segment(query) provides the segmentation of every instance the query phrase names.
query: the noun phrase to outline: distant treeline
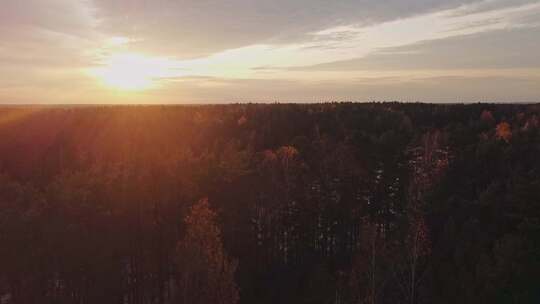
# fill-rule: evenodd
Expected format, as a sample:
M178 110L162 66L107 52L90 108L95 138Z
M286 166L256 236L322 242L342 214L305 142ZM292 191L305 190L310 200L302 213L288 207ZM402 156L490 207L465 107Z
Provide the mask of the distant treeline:
M287 105L22 107L0 107L0 304L94 304L98 303L131 304L248 304L471 303L540 303L540 105L442 105L386 103L346 104Z

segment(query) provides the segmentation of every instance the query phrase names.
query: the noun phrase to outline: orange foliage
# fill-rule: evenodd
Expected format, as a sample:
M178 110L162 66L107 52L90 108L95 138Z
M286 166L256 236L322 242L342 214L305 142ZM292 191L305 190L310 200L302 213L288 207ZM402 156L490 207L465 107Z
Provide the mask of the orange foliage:
M292 160L298 155L298 150L295 148L291 146L283 146L277 150L277 154L280 159L282 162L287 164Z
M489 124L492 124L496 121L495 120L490 110L484 110L481 114L480 118L482 122Z
M241 116L238 120L237 122L238 126L242 126L243 125L247 122L247 118L245 116Z
M275 163L277 160L277 155L271 150L266 150L262 152L263 161L262 159L263 164L267 165L271 165Z
M207 197L197 203L191 208L190 213L185 219L186 229L186 235L183 241L178 244L177 249L180 277L178 281L182 303L211 303L236 304L239 299L239 292L234 277L238 265L238 261L229 257L225 252L221 238L221 231L217 224L217 214L211 209ZM202 287L202 291L197 289Z
M509 142L512 136L512 133L510 124L506 122L502 122L498 124L496 128L496 137L503 140L507 142Z

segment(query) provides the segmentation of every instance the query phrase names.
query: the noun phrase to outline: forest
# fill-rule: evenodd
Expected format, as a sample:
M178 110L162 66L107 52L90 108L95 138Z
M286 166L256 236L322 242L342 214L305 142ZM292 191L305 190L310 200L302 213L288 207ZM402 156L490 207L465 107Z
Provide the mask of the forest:
M540 104L432 104L396 103L252 104L163 106L0 106L0 304L171 304L249 304L504 303L540 303Z

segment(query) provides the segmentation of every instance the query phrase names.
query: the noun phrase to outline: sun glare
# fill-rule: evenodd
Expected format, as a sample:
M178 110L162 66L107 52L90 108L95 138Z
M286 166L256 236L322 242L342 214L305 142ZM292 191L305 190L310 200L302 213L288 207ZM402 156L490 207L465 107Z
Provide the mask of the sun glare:
M92 71L94 75L101 79L104 84L110 87L121 90L135 91L148 89L154 87L160 78L168 77L173 69L172 65L167 59L146 57L138 54L124 53L126 54L116 54L109 57L104 61L103 66Z

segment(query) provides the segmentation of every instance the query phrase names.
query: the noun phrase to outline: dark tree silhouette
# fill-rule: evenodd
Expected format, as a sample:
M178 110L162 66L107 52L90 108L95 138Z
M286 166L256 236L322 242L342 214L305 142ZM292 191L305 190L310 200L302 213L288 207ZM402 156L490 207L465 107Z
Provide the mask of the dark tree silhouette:
M332 103L328 104L249 104L200 106L36 107L0 107L0 304L122 303L126 304L213 303L378 304L411 303L540 303L540 258L540 106L487 104L451 105L384 103Z

